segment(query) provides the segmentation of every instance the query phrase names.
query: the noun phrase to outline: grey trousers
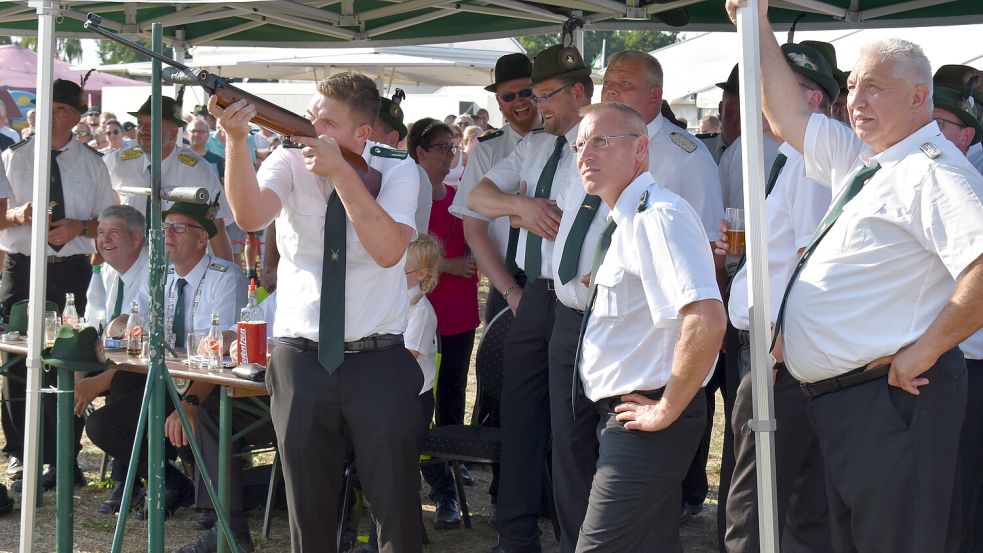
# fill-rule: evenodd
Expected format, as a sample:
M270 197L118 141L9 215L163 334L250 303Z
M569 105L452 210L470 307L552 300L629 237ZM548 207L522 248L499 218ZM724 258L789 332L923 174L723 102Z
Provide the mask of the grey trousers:
M983 540L979 539L983 531L983 360L966 359L968 386L968 400L960 440L960 463L955 492L949 551L964 553L983 553Z
M930 381L916 396L888 384L885 377L810 399L807 410L816 432L827 471L827 494L834 553L923 553L945 551L957 464L959 440L967 399L966 365L961 352L955 348L941 356L934 366L922 375Z
M601 420L598 425L599 455L586 515L577 544L576 553L599 552L622 553L682 553L682 548L679 537L681 485L701 439L706 422L706 395L700 390L676 421L666 429L656 432L628 431L616 418L614 407L621 402L620 397L595 402ZM654 399L661 397L661 390L642 393Z

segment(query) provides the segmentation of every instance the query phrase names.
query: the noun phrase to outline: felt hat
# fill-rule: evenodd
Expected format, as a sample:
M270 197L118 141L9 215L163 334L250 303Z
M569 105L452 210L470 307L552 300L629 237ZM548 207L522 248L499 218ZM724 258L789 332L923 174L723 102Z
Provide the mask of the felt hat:
M591 69L585 65L580 52L574 47L558 44L549 47L538 54L534 59L532 71L532 83L537 84L552 79L575 79L591 75Z
M384 97L380 99L380 106L379 117L393 128L398 131L400 140L405 138L408 131L403 121L404 117L403 111L400 106L401 101L405 98L405 94L402 89L397 88L395 93L391 99Z
M533 65L526 54L520 53L512 53L501 57L497 60L495 68L494 82L483 89L493 93L497 91L497 86L502 83L517 79L528 78L532 76Z
M97 330L93 327L86 327L81 330L77 330L70 325L63 325L58 331L53 347L42 349L41 357L46 365L78 372L94 372L106 369L106 364L99 361L96 349L99 339Z
M193 219L203 227L211 238L217 234L217 229L214 220L218 207L218 199L216 195L215 201L211 204L198 204L183 202L175 202L169 209L162 211L162 219L166 219L168 215L173 213L185 215Z
M787 43L780 46L792 70L817 83L827 94L832 102L839 95L840 85L834 77L830 65L822 54L817 49L801 44Z
M86 111L86 107L82 100L82 89L80 85L72 81L57 78L53 84L52 100L56 102L70 106L81 114Z
M965 89L970 83L970 79L975 76L983 75L983 71L966 65L949 64L941 66L936 72L932 79L935 86L942 86L959 90ZM983 79L977 79L974 84L972 91L972 96L976 102L983 102Z
M973 103L975 100L971 97L967 97L962 90L939 85L934 87L933 102L936 108L945 110L950 112L954 115L966 126L974 128L975 135L970 145L979 143L983 137L983 127L973 113Z
M820 53L826 60L832 72L832 76L836 79L841 92L846 89L847 83L848 73L838 69L835 47L831 43L819 41L807 40L799 42L800 45L811 47Z
M172 98L165 96L161 96L161 116L162 120L171 122L183 129L187 124L181 117L181 112L180 105ZM150 96L137 112L127 112L134 117L138 117L141 115L151 115L151 102L152 98Z
M10 310L9 322L4 325L7 332L16 331L20 332L22 335L26 335L28 327L28 308L29 300L25 299L14 303ZM58 311L57 305L51 301L45 301L45 311Z
M722 89L726 92L735 95L740 95L739 86L739 82L738 71L739 65L735 64L726 81L716 84L717 87Z

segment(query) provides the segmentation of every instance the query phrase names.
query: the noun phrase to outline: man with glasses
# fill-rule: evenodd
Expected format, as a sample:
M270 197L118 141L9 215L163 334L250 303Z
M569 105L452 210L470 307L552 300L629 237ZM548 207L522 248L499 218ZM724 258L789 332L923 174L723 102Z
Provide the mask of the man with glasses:
M570 371L553 379L554 370L563 364L554 364L554 340L575 343L569 332L558 333L554 324L557 319L557 300L562 283L556 281L557 260L555 244L564 244L559 203L566 204L582 193L570 146L575 140L580 118L577 110L589 104L593 89L590 71L575 48L556 45L541 52L534 61L532 72L532 97L542 118L545 132L534 132L518 143L513 152L489 171L473 190L466 206L489 217L509 216L522 229L509 244L507 262L511 261L524 270L527 279L505 347L503 385L501 409L502 449L498 507L500 524L497 550L510 553L540 551L538 519L542 504L543 474L550 434L550 412L554 382L566 382L569 395ZM577 515L563 516L570 501L555 502L561 519L561 537L579 527L577 521L565 526L562 521L576 519ZM557 488L568 485L569 478L559 475L552 480ZM579 210L575 205L563 219L575 220ZM589 235L590 217L586 217L582 232ZM557 401L566 405L567 416L572 414L562 395ZM582 247L570 247L575 259Z
M600 197L610 211L592 257L591 285L578 347L577 381L599 416L599 455L586 515L577 540L576 552L681 551L678 514L681 482L699 444L706 421L705 395L699 391L709 378L727 322L715 277L714 264L703 222L688 202L655 181L648 171L648 128L637 112L619 103L603 103L583 109L584 117L577 140L577 163L586 193Z
M221 183L211 165L198 154L177 142L178 131L188 125L180 116L180 107L171 97L161 97L161 191L167 191L177 187L192 186L205 188L212 199L218 198L219 211L216 220L217 232L210 241L212 252L218 257L231 261L233 257L231 243L225 225L233 220ZM150 162L151 132L150 97L137 112L129 112L138 119L139 129L138 139L139 146L115 151L104 157L114 187L118 189L124 186L150 188ZM120 194L121 203L133 206L146 216L149 216L150 197ZM162 209L168 208L172 202L161 200Z

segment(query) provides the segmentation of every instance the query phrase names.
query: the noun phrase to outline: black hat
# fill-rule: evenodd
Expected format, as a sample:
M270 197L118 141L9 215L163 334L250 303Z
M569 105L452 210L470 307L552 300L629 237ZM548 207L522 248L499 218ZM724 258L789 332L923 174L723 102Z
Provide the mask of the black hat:
M59 329L53 347L42 349L41 357L45 364L58 368L62 368L78 372L91 372L105 370L107 367L105 363L99 361L96 348L99 341L98 333L94 327L86 327L81 330L77 330L70 325L65 324Z
M549 47L538 54L534 59L532 71L532 83L537 84L554 78L575 79L590 75L591 69L585 65L580 52L575 48L558 44Z
M182 202L175 202L169 209L162 211L162 219L173 213L184 215L193 219L197 222L205 229L208 234L209 238L213 238L217 233L217 228L214 222L218 207L218 200L216 195L216 200L211 204L197 204Z
M726 81L725 82L717 83L716 86L722 89L726 92L735 95L739 95L740 93L739 89L738 64L735 64Z
M943 86L961 90L966 88L969 84L970 79L974 76L983 75L983 72L970 66L950 64L941 66L936 72L933 78L933 82L935 86ZM972 96L976 102L983 102L983 79L977 80L972 90Z
M846 89L847 83L848 73L843 71L838 68L835 48L831 43L819 41L806 40L799 43L801 45L811 47L820 53L826 60L830 67L833 76L836 80L839 86L841 92Z
M210 111L209 113L206 105L195 105L192 110L190 114L197 116L211 116Z
M122 124L121 126L124 131L128 131L137 127L136 126L133 122L128 121L123 123Z
M831 68L825 57L814 48L800 44L787 43L780 46L792 70L807 78L811 79L821 87L827 94L832 102L839 94L840 88L839 84L833 76Z
M933 94L933 103L936 108L948 111L959 118L964 125L971 127L975 129L975 135L970 145L979 143L983 137L983 127L973 113L975 100L965 94L964 89L958 89L945 86L935 86Z
M496 61L494 82L483 88L487 91L495 93L498 85L499 84L512 80L531 77L533 66L527 55L520 53L513 53L501 57Z
M86 111L86 107L82 100L82 87L75 82L57 78L53 84L53 101L70 106L79 112L80 114Z
M405 92L401 89L397 88L395 93L391 99L384 97L380 99L380 106L379 117L399 133L399 140L405 139L407 133L407 128L403 122L404 116L403 111L400 106L401 101L405 98Z
M161 96L161 106L162 120L169 121L182 128L187 124L181 117L180 113L181 109L179 104L172 98L165 96ZM151 105L152 97L149 97L137 112L128 112L130 116L137 117L140 115L151 115Z
M101 109L97 106L93 106L89 108L89 110L84 114L87 115L96 115L101 114Z

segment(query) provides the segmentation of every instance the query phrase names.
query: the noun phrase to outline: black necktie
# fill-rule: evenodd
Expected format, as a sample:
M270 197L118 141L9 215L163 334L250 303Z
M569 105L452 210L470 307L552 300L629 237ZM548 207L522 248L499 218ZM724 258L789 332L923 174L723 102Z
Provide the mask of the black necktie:
M765 197L767 198L773 190L779 176L787 161L787 157L783 154L778 154L775 159L768 178L765 191ZM746 263L746 250L742 254L733 273L731 275L727 287L728 293L732 285L733 281L737 274Z
M507 271L513 276L518 274L519 270L516 261L517 246L520 228L510 226L505 263Z
M345 304L346 248L347 216L343 205L335 190L330 197L326 209L324 233L324 252L323 256L319 324L319 342L318 359L323 368L332 374L341 365L344 356Z
M112 321L119 317L121 313L123 301L124 289L125 285L121 277L122 276L117 276L117 282L116 299L112 314L109 320Z
M782 327L787 301L791 290L798 278L804 266L818 245L841 214L845 205L856 196L873 175L880 169L880 164L874 165L861 169L832 206L819 225L812 239L803 252L792 274L786 287L776 321L771 348L773 350Z
M175 347L184 347L185 343L185 306L184 289L187 283L186 279L180 278L176 281L177 292L172 324L172 330L175 336ZM120 300L119 298L116 303L119 304Z
M560 264L558 270L558 275L562 284L566 284L573 279L576 275L581 255L581 251L589 228L596 214L601 201L600 197L588 194L580 207L563 246Z
M539 178L535 192L535 198L549 198L553 182L563 150L567 140L564 135L556 136L554 149L547 161ZM542 258L541 251L542 237L532 232L527 232L526 245L524 261L524 269L528 279L533 280L540 277Z
M65 219L64 194L60 169L56 158L63 152L58 150L51 150L50 175L49 199L50 213L50 222ZM49 242L48 245L56 251L60 251L65 245L54 245Z

